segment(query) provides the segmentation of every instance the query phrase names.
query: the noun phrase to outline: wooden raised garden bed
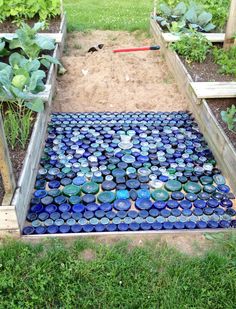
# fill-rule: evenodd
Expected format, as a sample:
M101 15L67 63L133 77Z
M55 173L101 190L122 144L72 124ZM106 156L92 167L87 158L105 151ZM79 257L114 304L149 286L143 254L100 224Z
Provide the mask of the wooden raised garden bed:
M176 52L172 51L168 48L168 44L164 39L162 35L162 31L155 20L151 19L150 26L151 32L158 43L161 47L161 52L165 57L168 65L176 80L179 89L189 100L189 107L197 121L201 130L205 137L217 161L220 168L222 169L225 176L228 180L233 192L236 193L236 151L234 147L219 123L216 118L204 97L206 94L198 96L193 89L200 89L202 94L201 83L195 82L179 57ZM206 84L202 84L204 86L210 87L210 85L217 87L225 86L225 83L215 84L210 82ZM222 94L217 93L217 97L222 96Z
M45 100L45 107L43 112L37 114L36 119L31 136L24 160L22 169L13 196L8 197L9 204L4 203L4 206L0 206L0 235L3 235L11 233L15 236L20 236L20 232L24 224L28 207L35 181L37 170L44 144L44 139L47 128L47 123L50 112L52 100L55 92L56 85L57 65L51 64L50 68L47 75L46 90L39 96ZM46 34L56 39L57 43L52 56L59 59L63 51L66 33L66 17L64 13L63 16L60 27L60 32L55 34Z

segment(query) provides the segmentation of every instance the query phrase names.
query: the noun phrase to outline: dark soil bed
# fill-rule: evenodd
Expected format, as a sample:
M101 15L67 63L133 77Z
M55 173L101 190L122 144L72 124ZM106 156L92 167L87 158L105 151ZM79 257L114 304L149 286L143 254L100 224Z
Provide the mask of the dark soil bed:
M232 143L236 150L236 133L234 133L228 129L227 124L222 121L220 113L222 112L220 111L225 111L227 108L232 106L232 104L235 104L236 106L236 99L208 99L207 102L217 120L220 124L226 134Z
M193 62L195 63L188 63L181 55L180 58L181 60L187 69L187 70L195 82L224 82L236 80L235 76L229 75L221 74L218 72L220 68L213 60L213 56L212 55L208 55L206 61L203 63L199 63Z
M18 181L21 171L21 170L23 166L24 160L29 143L30 139L30 137L27 142L26 146L24 150L19 147L21 146L17 145L14 149L9 148L9 151L15 177L16 182ZM2 180L1 173L0 176L0 206L5 193ZM31 131L29 136L31 137L31 136L36 118L34 116L34 118L31 125Z
M47 33L55 33L59 32L60 28L61 21L61 17L59 16L58 16L48 21L48 27L40 32ZM8 20L1 23L0 24L0 33L12 33L19 28L17 25L10 20ZM35 17L35 19L27 21L25 22L28 24L32 27L38 21Z

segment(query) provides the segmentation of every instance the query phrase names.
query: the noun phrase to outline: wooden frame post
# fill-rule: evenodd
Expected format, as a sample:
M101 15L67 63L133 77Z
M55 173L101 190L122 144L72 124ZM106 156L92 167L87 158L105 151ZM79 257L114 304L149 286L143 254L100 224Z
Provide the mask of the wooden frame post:
M1 113L0 114L0 170L3 182L3 185L5 190L5 194L6 198L7 196L11 199L13 194L16 187L16 184L13 172L11 161L9 155L8 145L7 144L4 130L3 121ZM10 200L7 197L6 202ZM3 205L5 204L3 200Z
M64 11L64 7L63 0L60 0L61 16L62 19L63 17Z
M153 18L156 18L157 10L157 0L154 0L154 5L153 14Z
M224 45L224 49L226 50L235 45L235 39L233 38L236 34L236 0L231 0L231 4L230 7L228 20L226 29Z

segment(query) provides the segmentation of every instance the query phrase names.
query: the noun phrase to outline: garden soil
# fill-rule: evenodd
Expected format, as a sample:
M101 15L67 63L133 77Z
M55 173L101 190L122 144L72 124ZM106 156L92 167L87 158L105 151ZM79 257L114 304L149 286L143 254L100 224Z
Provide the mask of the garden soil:
M91 112L114 111L118 112L127 111L175 111L187 109L187 101L179 92L176 84L164 60L158 51L150 51L126 53L113 53L112 49L121 48L147 46L154 44L153 39L149 38L145 35L138 32L134 33L111 31L93 31L84 33L80 32L75 32L68 35L67 46L62 61L67 70L66 74L58 78L57 89L57 95L54 102L53 110L59 112ZM105 47L93 53L88 53L89 48L98 44L104 44Z

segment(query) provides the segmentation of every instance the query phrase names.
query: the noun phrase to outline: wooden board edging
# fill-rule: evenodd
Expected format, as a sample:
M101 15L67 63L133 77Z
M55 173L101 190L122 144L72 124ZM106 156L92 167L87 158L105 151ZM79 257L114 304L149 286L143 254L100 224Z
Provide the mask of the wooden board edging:
M14 206L1 206L0 209L0 236L10 235L8 234L10 234L14 236L18 236L20 235L20 231L16 214L16 211Z
M225 33L202 33L202 35L208 39L208 41L212 42L213 43L224 43ZM178 34L173 34L169 32L163 32L162 35L165 42L169 43L176 42L180 40L180 35Z
M235 98L236 96L236 82L231 81L228 82L191 82L190 84L197 97L200 99L223 98Z
M184 235L182 236L191 235L197 235L201 236L205 233L229 233L234 232L236 231L234 228L222 229L218 228L220 229L204 229L182 230L163 230L157 231L153 230L145 231L129 231L123 232L119 231L111 232L100 232L82 233L78 233L56 234L50 234L34 235L22 236L21 239L25 241L40 241L48 239L56 238L63 239L71 239L83 237L87 238L90 237L95 237L93 238L105 236L107 237L112 236L120 237L119 236L131 237L141 236L139 237L146 236L150 236L154 235L158 237L158 236L167 235Z
M205 138L217 161L218 165L227 179L234 193L236 194L236 151L231 142L228 138L217 120L213 114L206 100L197 98L191 86L193 80L178 55L167 47L166 43L161 36L160 29L158 29L157 24L154 20L151 20L151 30L157 42L163 47L162 52L165 57L168 67L174 76L180 92L189 99L189 108L199 125L199 127Z

